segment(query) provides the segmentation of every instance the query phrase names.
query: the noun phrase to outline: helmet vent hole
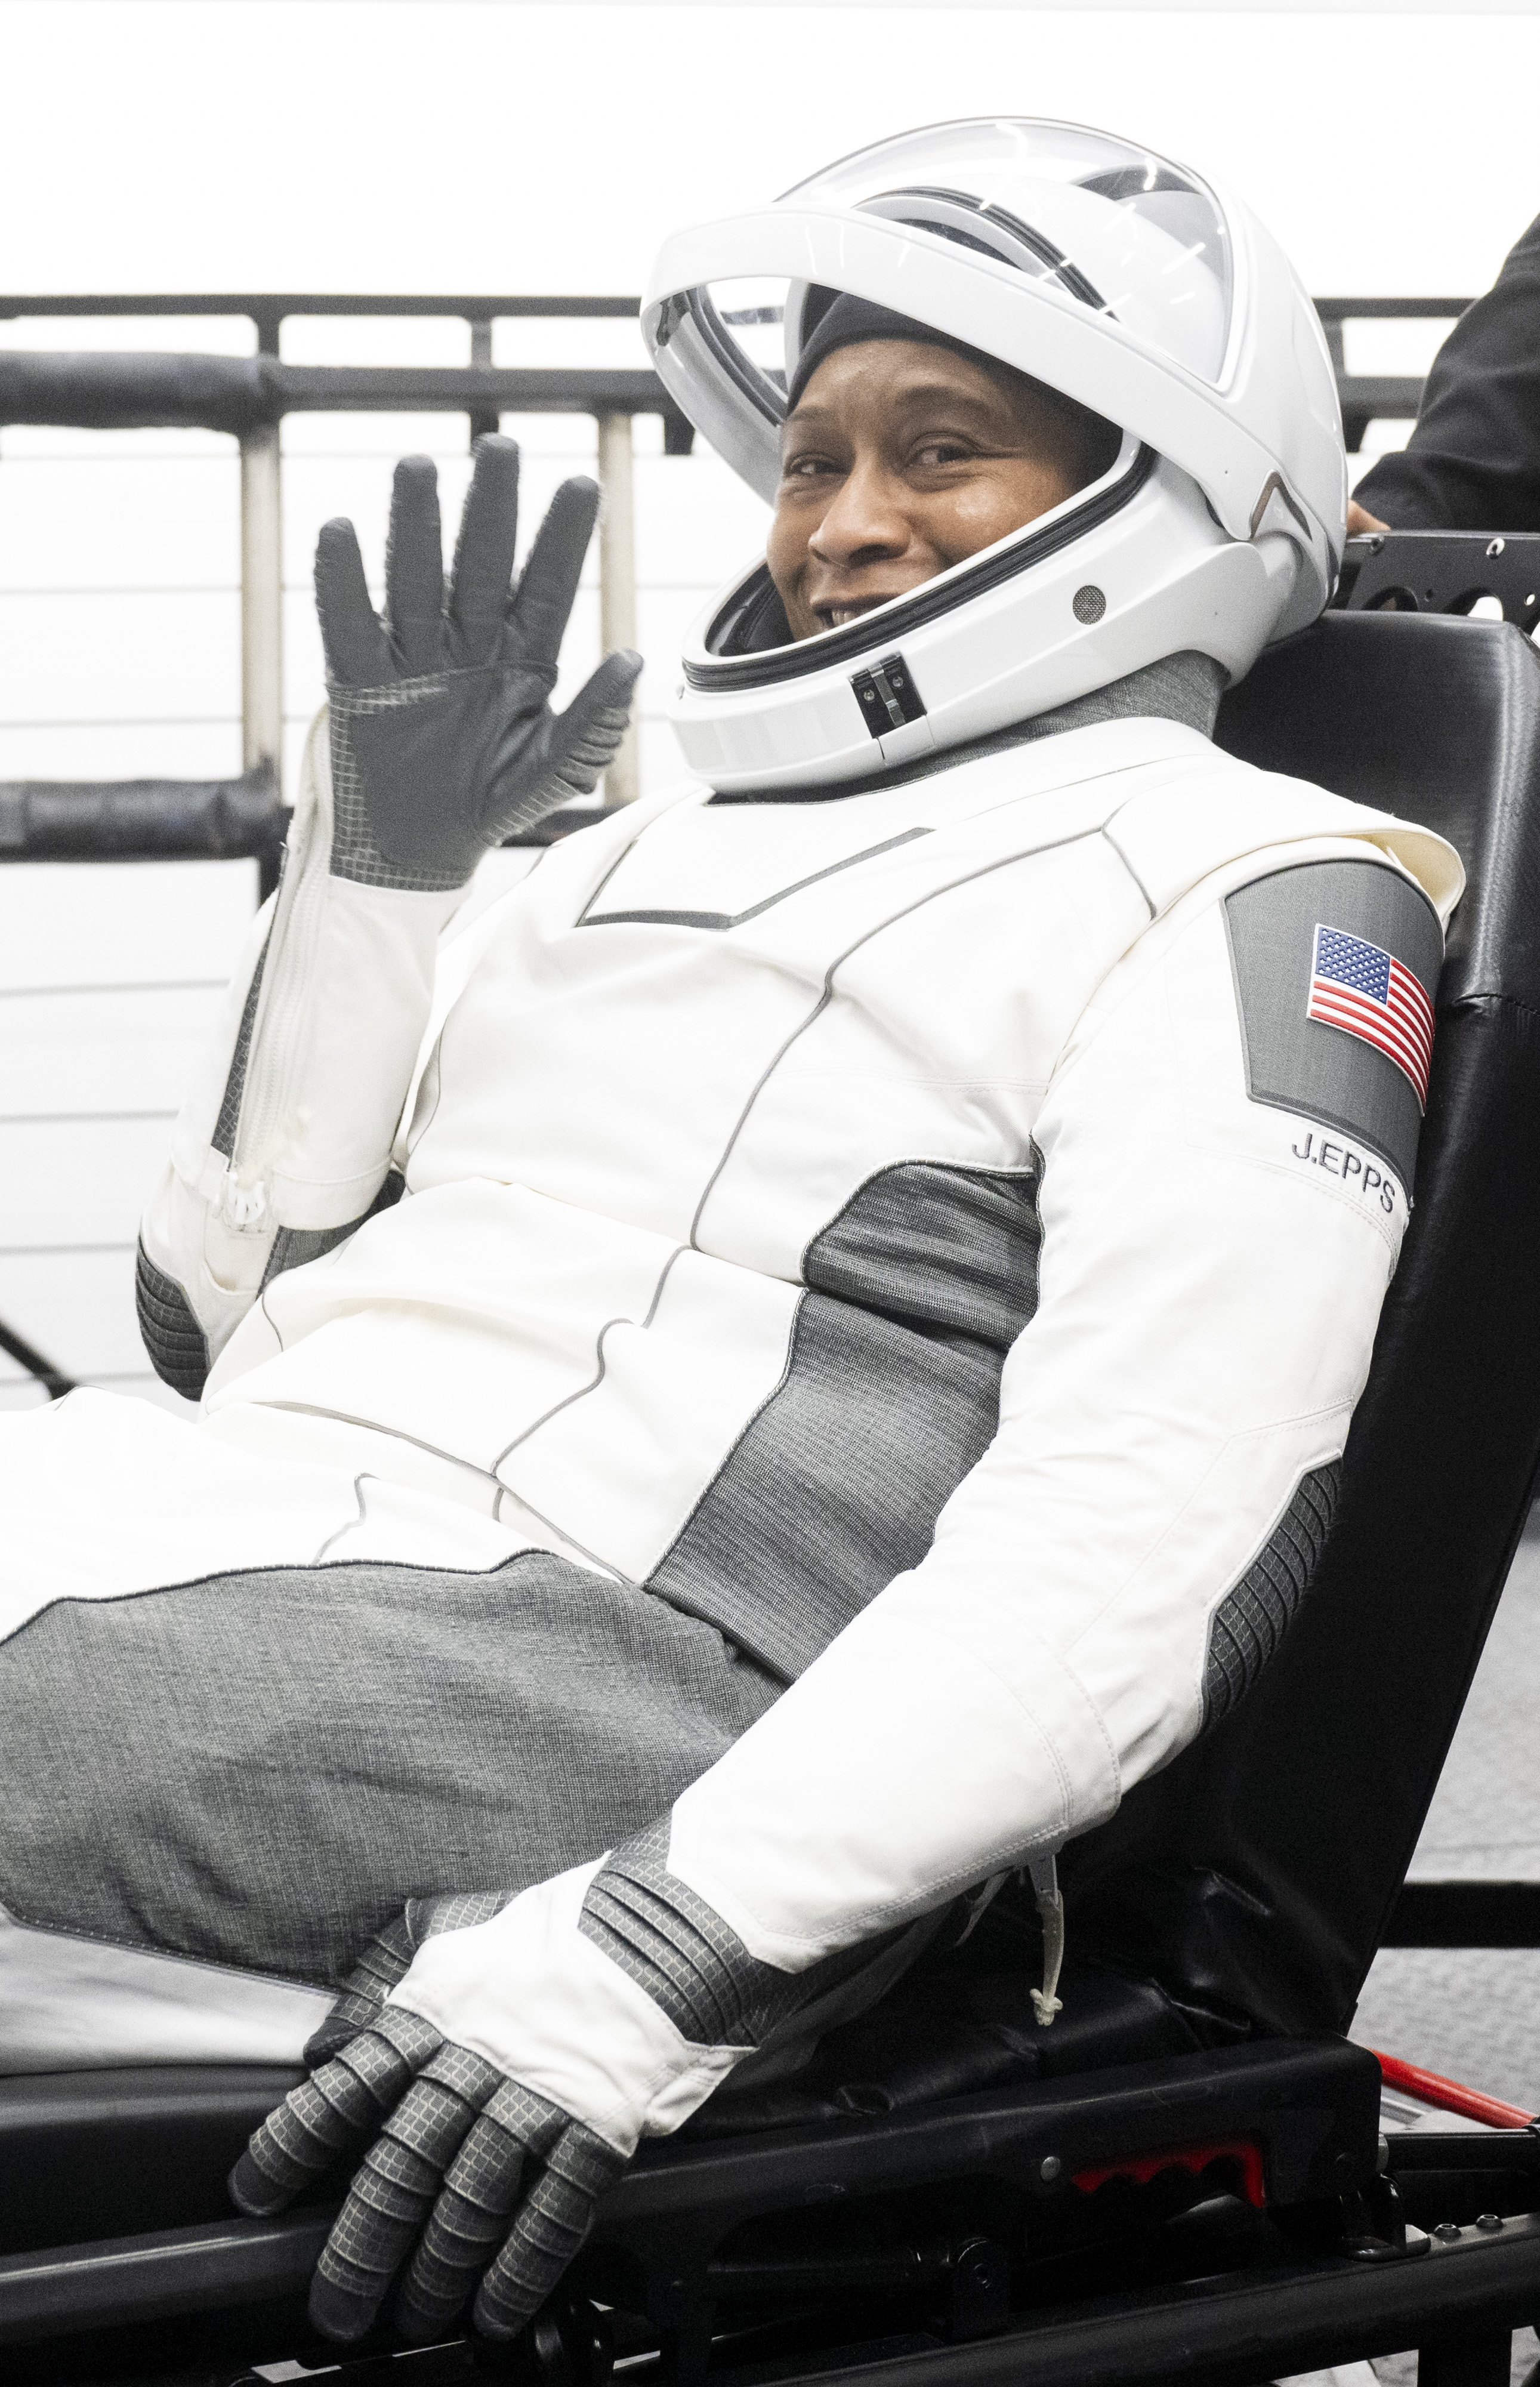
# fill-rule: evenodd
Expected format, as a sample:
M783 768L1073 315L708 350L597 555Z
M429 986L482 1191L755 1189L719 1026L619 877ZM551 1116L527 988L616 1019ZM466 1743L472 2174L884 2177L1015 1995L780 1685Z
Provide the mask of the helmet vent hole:
M1072 600L1072 609L1076 619L1083 625L1092 625L1101 620L1106 611L1106 600L1104 591L1093 584L1085 584L1077 590Z

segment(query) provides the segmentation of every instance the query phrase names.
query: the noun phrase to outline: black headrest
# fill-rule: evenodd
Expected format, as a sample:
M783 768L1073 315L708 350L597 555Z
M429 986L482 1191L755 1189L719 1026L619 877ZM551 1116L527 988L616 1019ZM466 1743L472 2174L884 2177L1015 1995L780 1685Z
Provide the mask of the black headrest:
M1289 1639L1250 1699L1160 1775L1134 1790L1112 1823L1066 1851L1070 1940L1158 1980L1181 2001L1270 2031L1344 2028L1411 1855L1527 1513L1540 1450L1540 656L1514 626L1443 615L1336 613L1263 660L1222 705L1217 738L1232 753L1421 823L1458 846L1470 879L1449 939L1412 1219L1347 1446L1340 1509L1317 1581Z
M1479 990L1540 1003L1540 655L1512 625L1446 614L1330 613L1307 632L1266 655L1221 705L1216 735L1218 745L1257 766L1308 779L1349 799L1397 813L1445 836L1461 853L1471 882L1452 926L1440 1002L1446 1004Z

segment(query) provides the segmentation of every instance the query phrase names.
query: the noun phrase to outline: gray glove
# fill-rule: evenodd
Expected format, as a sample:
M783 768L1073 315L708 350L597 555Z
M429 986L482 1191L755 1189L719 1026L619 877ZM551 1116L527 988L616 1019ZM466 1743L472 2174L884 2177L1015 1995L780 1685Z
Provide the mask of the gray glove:
M447 1930L458 1930L490 1919L511 1902L513 1892L447 1893L409 1901L403 1912L373 1936L344 1980L331 2011L304 2046L304 2063L313 2072L339 2052L353 2039L376 2024L390 1992L404 1977L420 1947L430 1938Z
M320 531L315 571L318 612L327 663L334 810L333 875L373 886L448 891L467 882L483 852L593 789L622 741L641 657L624 650L603 661L562 714L548 702L599 499L593 481L574 477L558 490L513 592L519 452L513 440L491 436L479 440L447 599L435 466L424 457L405 458L395 470L386 568L386 620L373 613L352 523L334 519Z
M321 2257L310 2297L310 2318L324 2335L350 2343L367 2333L401 2277L394 2318L405 2336L423 2343L448 2332L473 2297L475 2328L491 2338L512 2338L544 2302L588 2236L600 2199L626 2167L625 2147L651 2128L672 2129L779 2021L803 2011L905 1936L893 1933L791 1975L752 1956L722 1915L668 1870L668 1818L611 1854L574 1905L570 1874L534 1887L506 1904L493 1895L419 1901L375 1940L307 2055L335 2052L258 2128L230 2179L234 2202L247 2215L271 2216L339 2160L368 2149ZM562 2106L441 2027L474 2004L484 2046L505 2008L512 2038L526 2049L566 2044L573 2001L579 2001L591 2038L593 2110ZM414 2011L413 1990L441 2019Z

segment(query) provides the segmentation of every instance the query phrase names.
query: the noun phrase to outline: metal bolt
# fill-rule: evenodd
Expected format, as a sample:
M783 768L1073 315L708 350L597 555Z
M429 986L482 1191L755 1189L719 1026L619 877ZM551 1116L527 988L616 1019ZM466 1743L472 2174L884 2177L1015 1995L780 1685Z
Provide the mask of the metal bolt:
M1040 2167L1040 2176L1043 2182L1051 2183L1058 2179L1063 2168L1061 2159L1055 2155L1050 2154L1043 2159Z
M1501 2230L1504 2226L1502 2217L1494 2213L1485 2213L1477 2216L1475 2227L1480 2230L1488 2233Z
M1485 554L1488 559L1496 559L1505 551L1506 540L1501 537L1496 537L1486 546Z
M1461 2237L1460 2227L1448 2220L1436 2226L1432 2235L1445 2242L1454 2242Z

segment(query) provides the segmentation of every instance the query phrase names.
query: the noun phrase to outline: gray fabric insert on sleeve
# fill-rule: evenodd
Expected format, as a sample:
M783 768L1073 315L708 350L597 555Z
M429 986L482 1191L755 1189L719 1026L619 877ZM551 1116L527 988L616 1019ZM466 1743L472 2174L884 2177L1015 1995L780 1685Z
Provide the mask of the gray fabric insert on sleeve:
M578 1929L634 1980L693 2045L757 2047L778 2025L841 1984L865 1974L905 1933L892 1929L792 1973L756 1958L720 1913L668 1868L673 1818L667 1814L615 1851L588 1887L579 1916Z
M1395 1062L1360 1037L1306 1016L1318 925L1334 928L1389 952L1413 973L1433 1003L1443 959L1443 937L1437 915L1422 890L1390 865L1366 859L1295 865L1236 889L1224 902L1252 1100L1319 1120L1366 1143L1398 1171L1410 1195L1422 1115L1415 1087Z
M233 1156L262 979L271 943L271 928L248 986L220 1111L210 1141L212 1149L228 1160Z
M806 1282L782 1383L750 1422L647 1586L688 1612L708 1619L786 1680L799 1675L892 1577L924 1559L943 1503L987 1450L996 1430L1004 1355L1036 1310L1039 1244L1038 1171L990 1172L908 1162L877 1173L809 1245L802 1263Z
M666 1868L672 1819L666 1816L615 1852L590 1884L579 1917L578 1929L637 1982L691 2043L709 2046L757 2043L764 2024L764 2010L790 1979L756 1961L722 1915Z
M1277 1650L1303 1602L1319 1563L1337 1504L1342 1469L1340 1459L1304 1474L1277 1525L1239 1582L1224 1596L1211 1621L1204 1688L1204 1727L1226 1715L1249 1691Z
M0 1776L6 1821L0 1836L0 1903L20 1921L331 1985L340 1981L370 1939L414 1900L448 1892L515 1891L624 1842L658 1815L773 1704L781 1686L707 1625L639 1591L542 1551L481 1573L362 1560L232 1573L120 1598L56 1602L0 1646Z
M405 1178L398 1170L390 1169L370 1207L360 1217L338 1227L321 1230L278 1229L259 1289L263 1289L278 1276L326 1255L354 1235L367 1220L396 1206L405 1191Z
M196 1318L183 1289L150 1259L141 1241L137 1248L135 1277L136 1309L142 1338L157 1374L183 1398L200 1399L211 1363L206 1333Z

